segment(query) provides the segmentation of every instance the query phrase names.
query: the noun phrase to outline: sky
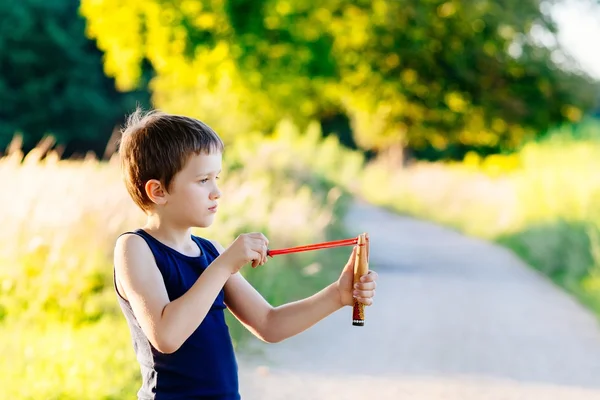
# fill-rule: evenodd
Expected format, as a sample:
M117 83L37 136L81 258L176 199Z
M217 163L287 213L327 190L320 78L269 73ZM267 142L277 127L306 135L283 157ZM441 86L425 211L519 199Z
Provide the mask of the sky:
M582 69L589 73L591 76L600 80L600 2L596 0L564 0L551 10L552 15L557 23L559 29L558 36L558 40L571 54L579 63Z

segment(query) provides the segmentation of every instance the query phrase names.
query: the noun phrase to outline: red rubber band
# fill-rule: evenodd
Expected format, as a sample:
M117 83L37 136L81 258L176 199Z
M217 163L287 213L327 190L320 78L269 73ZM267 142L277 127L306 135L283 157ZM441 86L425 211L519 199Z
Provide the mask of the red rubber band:
M320 243L302 246L273 250L268 250L267 255L271 257L277 255L308 251L337 247L343 246L356 245L358 242L358 238L353 238L347 239Z

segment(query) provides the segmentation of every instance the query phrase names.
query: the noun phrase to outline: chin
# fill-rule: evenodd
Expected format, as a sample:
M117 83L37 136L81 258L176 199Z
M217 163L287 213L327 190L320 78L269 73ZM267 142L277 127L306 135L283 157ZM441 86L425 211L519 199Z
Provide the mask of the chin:
M202 220L195 221L195 226L199 228L206 228L210 227L213 223L214 222L214 218L208 217L209 218L205 218Z

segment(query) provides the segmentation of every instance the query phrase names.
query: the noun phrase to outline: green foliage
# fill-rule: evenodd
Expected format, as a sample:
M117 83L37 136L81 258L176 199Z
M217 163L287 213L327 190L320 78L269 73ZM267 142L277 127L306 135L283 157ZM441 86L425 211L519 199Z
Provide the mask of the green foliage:
M121 94L115 90L114 81L105 76L102 67L102 55L93 42L85 37L85 20L78 15L78 2L69 0L54 1L28 0L11 0L0 2L0 13L3 17L3 22L0 26L0 115L0 149L4 150L17 131L23 135L25 150L31 149L44 135L51 133L60 145L66 146L67 154L76 148L93 149L101 156L115 124L120 122L127 109L134 108L136 100L147 102L147 96L142 93Z
M556 220L558 221L534 225L526 228L522 231L499 236L497 242L511 249L526 262L550 278L557 284L576 296L578 300L595 312L600 319L600 221L580 221Z
M588 77L559 69L552 60L562 49L538 47L531 35L537 29L555 30L551 18L540 11L540 1L497 3L486 0L465 4L458 1L347 1L339 0L292 2L285 0L176 0L153 0L142 2L100 1L82 0L82 12L88 20L88 34L97 40L106 57L105 71L123 88L133 88L137 85L142 60L147 59L158 73L152 84L154 101L159 107L200 117L231 138L253 131L270 131L283 114L304 127L311 120L327 119L340 114L347 114L352 122L355 140L362 149L380 150L396 146L409 146L417 156L461 158L469 149L484 153L514 149L526 138L556 122L577 120L592 106L598 89Z
M531 265L535 267L555 281L571 285L579 283L587 274L594 263L590 238L588 229L598 229L591 224L577 221L556 220L558 221L531 225L521 231L497 238L498 242L512 249L522 258Z

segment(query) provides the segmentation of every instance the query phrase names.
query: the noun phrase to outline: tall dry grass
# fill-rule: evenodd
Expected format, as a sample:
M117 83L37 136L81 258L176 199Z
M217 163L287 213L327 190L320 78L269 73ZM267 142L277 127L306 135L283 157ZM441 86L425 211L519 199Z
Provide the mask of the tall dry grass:
M0 388L1 397L15 399L67 398L88 399L120 399L134 396L139 377L126 326L118 308L112 285L112 253L115 240L121 232L139 227L145 218L129 198L121 180L116 157L105 163L90 157L83 161L61 160L43 145L24 156L17 148L0 160L0 179L8 189L0 198L0 271L0 350L3 355L0 365L0 375L8 379ZM323 139L316 125L301 133L289 123L283 122L269 137L250 136L227 147L224 156L221 208L213 226L195 233L229 245L241 232L260 231L266 234L274 248L346 237L342 221L348 195L343 189L343 183L357 174L361 167L362 156L342 149L334 138ZM314 293L337 277L349 254L347 248L275 258L258 270L244 269L243 273L268 300L275 305ZM232 335L238 349L249 337L248 332L228 314Z
M545 141L527 144L518 154L480 158L471 154L461 163L418 163L407 168L391 168L389 161L381 160L365 165L362 155L343 149L333 136L324 140L314 124L304 133L284 121L270 136L251 134L239 139L225 151L222 208L212 228L196 232L228 245L239 233L254 230L265 232L275 247L346 237L341 221L352 194L393 210L444 223L470 234L496 241L508 247L600 314L600 174L600 126L595 121L551 133ZM103 163L92 158L82 161L60 161L53 152L42 159L43 147L23 157L18 150L0 160L0 177L8 189L0 199L0 269L0 347L4 356L0 364L0 376L7 378L0 390L3 398L26 399L119 399L132 396L138 383L138 371L129 342L127 328L118 311L112 287L112 247L118 233L140 226L144 218L128 197L121 182L115 159ZM245 271L247 278L275 305L313 292L335 278L347 256L345 249L307 253L272 259L266 268ZM243 328L229 317L232 333L239 346L248 338Z

